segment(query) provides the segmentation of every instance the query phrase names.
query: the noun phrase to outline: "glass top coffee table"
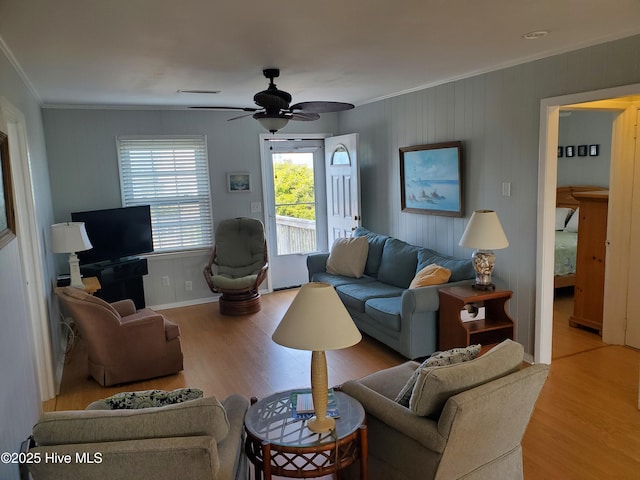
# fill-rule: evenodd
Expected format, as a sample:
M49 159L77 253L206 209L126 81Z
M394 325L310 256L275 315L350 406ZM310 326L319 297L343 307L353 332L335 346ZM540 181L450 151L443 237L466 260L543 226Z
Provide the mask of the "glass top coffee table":
M271 395L252 404L245 417L245 428L247 435L245 450L250 460L255 465L255 479L259 480L261 471L265 480L271 479L272 475L299 478L310 478L336 473L339 479L341 469L360 460L361 479L367 479L367 440L364 409L357 400L340 391L334 393L339 416L336 420L335 431L321 434L315 433L307 429L307 421L293 418L291 394L302 390L290 390Z

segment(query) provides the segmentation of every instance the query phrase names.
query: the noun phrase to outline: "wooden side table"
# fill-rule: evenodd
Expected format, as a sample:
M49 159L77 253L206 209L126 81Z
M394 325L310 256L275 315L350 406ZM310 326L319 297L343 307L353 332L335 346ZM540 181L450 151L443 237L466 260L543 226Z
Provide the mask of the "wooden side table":
M439 350L445 350L457 347L464 347L474 344L480 344L484 347L491 346L507 339L513 339L515 331L514 322L508 314L506 308L506 302L512 297L512 290L476 290L469 286L442 287L439 291L440 306L439 311ZM484 307L484 318L463 321L463 311L468 304L477 308Z
M334 392L340 417L336 419L336 429L332 432L321 434L313 433L307 428L305 420L296 420L292 416L291 394L298 390L290 390L271 395L252 404L245 417L245 430L247 434L245 445L245 451L255 468L255 480L270 480L273 475L298 478L319 477L335 473L340 479L340 470L360 460L360 480L367 480L367 440L364 408L357 400L340 391Z
M101 289L101 285L98 278L96 277L87 277L82 279L83 285L84 285L83 290L84 290L92 295L94 295L97 291Z
M83 277L82 280L83 286L83 290L92 295L102 288L100 283L98 277L92 276L94 277ZM64 287L55 287L54 291L57 293Z

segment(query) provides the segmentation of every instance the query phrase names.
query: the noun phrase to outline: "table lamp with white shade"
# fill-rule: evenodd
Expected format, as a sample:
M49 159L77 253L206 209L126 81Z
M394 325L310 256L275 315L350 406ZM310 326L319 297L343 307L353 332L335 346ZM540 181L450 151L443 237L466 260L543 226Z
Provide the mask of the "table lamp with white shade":
M51 230L52 246L51 248L54 253L69 253L70 279L70 285L79 288L83 288L82 278L80 273L79 262L76 252L84 251L93 248L86 231L84 222L66 222L52 225Z
M346 309L332 286L326 283L312 282L302 286L272 336L273 341L281 345L296 349L312 351L311 368L311 387L315 416L308 422L308 428L315 433L329 432L335 428L335 419L326 416L328 397L328 383L325 351L345 348L357 344L362 337Z
M496 287L492 282L491 277L495 263L495 255L492 250L507 248L509 244L496 212L492 210L477 210L474 211L460 240L459 245L467 248L473 248L472 260L474 269L476 273L476 279L473 287L482 290L492 290Z

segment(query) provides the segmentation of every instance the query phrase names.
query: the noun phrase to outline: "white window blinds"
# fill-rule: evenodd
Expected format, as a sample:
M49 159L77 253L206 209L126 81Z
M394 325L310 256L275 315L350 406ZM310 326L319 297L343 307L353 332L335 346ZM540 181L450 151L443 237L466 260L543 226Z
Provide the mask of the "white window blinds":
M123 137L117 137L117 143L123 206L150 205L153 231L154 251L163 252L208 247L212 245L212 222L206 136L151 137Z

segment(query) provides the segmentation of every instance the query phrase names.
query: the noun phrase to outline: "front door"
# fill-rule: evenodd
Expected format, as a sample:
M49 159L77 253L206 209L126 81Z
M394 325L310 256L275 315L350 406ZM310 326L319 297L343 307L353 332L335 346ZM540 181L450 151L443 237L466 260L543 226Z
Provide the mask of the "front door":
M275 290L298 286L308 281L306 257L309 253L327 249L326 242L326 203L324 193L324 144L322 138L309 139L301 138L281 138L263 137L263 171L265 198L265 218L269 256L270 287Z
M361 224L360 209L360 188L357 150L358 134L354 134L325 138L325 160L328 233L328 244L329 248L333 245L334 239L342 237L350 237L354 229Z

